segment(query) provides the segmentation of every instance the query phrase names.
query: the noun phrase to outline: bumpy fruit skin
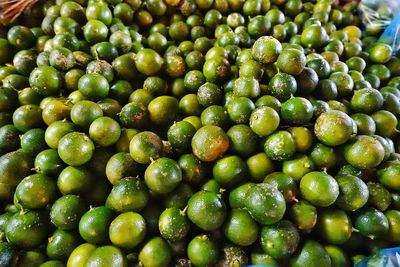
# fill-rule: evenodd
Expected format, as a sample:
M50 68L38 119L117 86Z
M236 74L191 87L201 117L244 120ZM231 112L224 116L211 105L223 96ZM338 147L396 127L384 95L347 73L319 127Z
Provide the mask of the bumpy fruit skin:
M348 141L356 132L355 131L356 127L354 122L346 113L336 110L332 110L324 113L319 116L316 121L314 128L314 132L317 138L323 143L329 146L336 146L341 145Z
M344 156L347 162L353 166L357 168L362 169L372 168L378 166L383 160L385 156L384 148L379 141L372 137L363 135L361 135L356 137L354 141L344 147Z
M388 220L383 213L376 209L372 208L364 208L359 211L355 214L354 227L359 230L359 232L363 235L371 238L375 238L382 237L386 235L389 229L389 224Z
M345 243L350 238L352 231L352 224L350 219L345 211L337 209L331 208L333 209L327 209L320 213L318 219L317 228L319 232L324 239L331 244L339 245Z
M262 107L260 107L254 110L251 115L249 123L250 127L257 135L262 136L267 136L273 133L278 127L280 123L280 118L278 112L276 112L273 108L266 106Z
M139 72L148 76L154 75L155 74L160 71L161 68L164 62L163 58L155 51L151 49L141 49L137 54L135 59L135 63L136 67Z
M291 222L286 220L283 220L273 225L263 227L261 233L261 239L260 241L262 249L269 255L277 259L289 257L291 255L295 252L298 246L300 240L300 236L295 226Z
M290 49L284 49L280 54L277 60L277 65L280 70L285 73L292 75L298 75L304 70L306 63L306 58L303 52L296 49L294 49L288 48Z
M17 213L12 216L9 220L5 229L5 233L8 240L13 244L26 249L33 248L43 243L47 236L47 227L48 227L46 219L45 214L35 211L30 211L24 214ZM25 238L29 235L29 239Z
M146 184L149 189L155 193L162 194L170 193L172 191L177 187L182 180L182 172L177 162L169 158L163 157L154 161L147 167L144 175L144 179Z
M179 208L168 208L160 215L159 222L159 226L160 234L166 239L175 242L184 239L188 233L190 229L190 224L188 219L184 212L178 209Z
M301 178L300 185L300 190L304 198L311 203L317 206L324 207L330 206L335 202L338 197L339 193L339 188L338 184L334 178L328 174L322 172L318 172L314 171L306 174Z
M259 233L259 227L257 223L249 214L246 210L235 209L228 216L224 226L224 234L229 240L235 244L243 246L248 246L252 244L257 240Z
M217 0L0 0L0 266L85 267L186 267L292 266L299 267L349 266L387 246L393 246L400 242L400 53L391 45L379 42L380 29L376 23L362 28L357 3L338 4L339 0ZM22 7L29 2L38 2L10 22L4 20L4 11L15 3ZM378 4L379 19L391 19L394 11ZM369 264L377 262L374 256Z
M33 90L39 94L45 96L50 96L58 94L61 89L63 84L63 80L61 74L54 68L50 66L41 66L36 68L30 73L29 80L30 85Z
M311 240L306 240L302 248L299 252L291 261L291 266L295 267L308 266L331 266L331 259L326 251L321 244L320 245L317 241ZM315 264L318 263L318 265Z
M255 42L252 47L252 54L254 58L255 59L261 63L266 64L275 62L282 51L282 46L280 42L276 39L274 37L268 36L263 36L258 39Z
M339 208L350 211L354 211L364 206L367 202L369 197L369 193L367 185L359 178L355 176L348 174L342 174L335 177L337 181L339 186L340 192L336 202Z
M152 132L148 131L144 131L139 133L134 136L130 142L129 149L131 155L134 160L139 163L144 164L148 164L152 161L160 157L163 146L162 141L158 135Z
M146 232L146 223L143 217L139 213L133 212L127 212L119 215L111 222L109 230L110 241L115 245L121 248L127 249L131 249L135 247L144 239ZM125 232L129 232L130 234L128 237Z
M122 251L118 248L114 246L106 245L108 246L104 246L96 248L87 259L86 266L94 266L98 265L105 266L116 266L127 267L128 265L126 257Z
M99 206L88 211L82 216L79 225L79 232L81 236L85 241L90 242L97 245L102 244L109 242L109 234L108 236L109 227L114 217L114 214L112 210L108 208L103 206Z
M222 225L226 217L226 206L223 200L220 199L215 193L207 191L200 191L195 194L189 199L188 204L187 214L189 219L200 228L207 231L215 230Z
M142 249L139 254L139 261L145 266L156 266L165 267L169 266L172 259L172 252L170 247L166 241L160 237L154 237L144 245Z
M289 132L285 131L278 131L267 138L264 144L264 150L267 155L270 159L280 161L288 159L293 156L296 151L296 146L293 137Z
M193 137L191 142L192 146L193 154L201 160L203 161L210 162L215 160L220 157L228 150L229 146L229 139L225 132L220 127L211 125L206 125L208 126L204 126L197 131Z
M274 187L270 185L266 184L259 184L252 187L247 191L245 199L245 206L248 211L253 218L260 224L269 225L277 222L282 219L285 213L286 209L286 205L285 200L282 194ZM266 209L268 212L266 213Z
M73 132L66 135L60 139L58 146L58 152L61 159L66 163L72 166L78 166L82 165L86 163L91 159L94 152L95 147L93 143L89 137L85 134L76 132Z
M212 240L209 236L205 235L200 235L193 238L189 243L187 249L188 257L193 264L200 266L205 266L215 264L218 258L218 249L216 244Z
M380 183L381 183L389 189L398 190L400 189L400 183L398 182L400 178L400 164L397 162L391 162L387 164L378 169L378 176Z

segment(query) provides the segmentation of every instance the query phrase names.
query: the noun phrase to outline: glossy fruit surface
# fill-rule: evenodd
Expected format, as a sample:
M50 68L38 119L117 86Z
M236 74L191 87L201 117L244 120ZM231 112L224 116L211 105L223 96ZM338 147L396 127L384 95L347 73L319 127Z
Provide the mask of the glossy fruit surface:
M395 19L395 7L376 1L287 0L50 0L40 1L0 1L0 266L82 267L257 266L351 266L366 258L369 265L383 265L374 254L387 247L395 247L400 240L400 125L400 55L396 46L380 38L385 26ZM374 10L374 21L366 21L365 10Z

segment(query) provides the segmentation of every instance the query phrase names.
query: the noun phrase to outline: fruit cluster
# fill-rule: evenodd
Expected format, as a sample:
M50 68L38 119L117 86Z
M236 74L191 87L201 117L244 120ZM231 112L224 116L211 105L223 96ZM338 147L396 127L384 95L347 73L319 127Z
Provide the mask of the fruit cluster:
M40 2L0 30L0 266L84 267L244 266L248 264L302 267L351 266L380 248L396 246L400 243L400 152L398 117L400 113L400 60L390 46L378 42L378 31L362 33L355 2L339 6L331 0L52 0Z

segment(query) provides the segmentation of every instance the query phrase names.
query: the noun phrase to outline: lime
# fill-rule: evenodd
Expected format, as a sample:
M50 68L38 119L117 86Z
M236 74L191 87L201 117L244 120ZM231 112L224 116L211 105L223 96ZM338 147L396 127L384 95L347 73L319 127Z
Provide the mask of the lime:
M84 164L88 162L91 158L93 154L94 150L94 145L88 136L83 133L76 132L72 132L63 136L59 141L58 148L58 152L61 159L66 163L72 166L79 166Z
M263 183L267 184L272 186L281 192L285 199L286 203L289 203L293 201L296 201L296 195L298 195L298 191L297 187L296 182L292 177L284 173L280 172L275 172L268 174L263 181Z
M41 174L33 174L23 179L18 185L14 196L16 202L23 207L31 209L35 209L42 208L48 204L52 203L56 197L57 191L56 184L54 180L45 175Z
M268 90L269 94L277 98L278 100L283 101L289 99L292 95L296 93L297 89L297 83L294 77L286 73L284 73L280 72L273 76L268 85Z
M46 250L48 257L54 260L64 261L68 259L69 256L76 246L80 244L81 240L79 236L76 232L64 230L57 229L49 238L47 245Z
M385 211L390 205L392 200L391 195L391 194L382 184L373 182L368 182L367 185L369 193L368 204L371 206L376 208L381 211Z
M52 176L58 176L61 171L65 167L57 152L57 150L53 149L46 149L41 152L35 157L34 165L36 172L42 174Z
M174 121L178 111L178 106L179 104L176 98L169 96L160 96L156 98L155 98L149 103L148 108L150 119L153 123L160 125L168 125Z
M87 193L92 189L91 186L94 180L93 174L89 170L87 167L77 167L69 166L64 168L59 175L57 182L58 189L64 194L76 194L81 196Z
M247 97L251 99L255 99L259 96L261 92L259 83L257 79L250 77L240 77L235 80L233 87L233 92L235 96L243 97Z
M254 183L245 183L231 190L229 194L229 203L230 207L234 209L239 208L244 208L245 206L245 202L247 191L248 189L254 185Z
M301 178L306 174L314 170L314 163L311 158L306 155L303 155L299 154L291 159L285 160L282 165L282 172L286 174L293 178L296 181L300 181Z
M18 246L25 249L32 248L36 247L43 243L47 237L48 225L46 219L45 214L41 213L37 211L29 211L24 213L16 212L8 221L5 230L5 234L9 242ZM25 238L29 235L29 239Z
M263 180L266 175L274 171L275 165L274 167L274 162L270 159L268 157L265 153L261 152L260 152L248 158L246 162L249 175L256 181L259 182Z
M121 129L119 123L113 119L108 117L100 117L95 120L90 124L89 131L89 135L92 140L96 143L101 146L108 146L112 145L116 143L120 137L121 133Z
M239 183L247 173L247 168L246 164L240 157L236 156L226 156L216 161L213 167L213 176L216 181L223 187L231 187Z
M339 186L339 190L340 192L336 202L336 205L343 210L354 211L364 206L368 202L369 193L367 185L359 178L355 176L348 174L342 174L335 177L336 180Z
M74 131L75 131L75 126L73 123L66 121L56 121L49 125L46 130L44 135L44 139L47 145L52 148L54 149L58 148L58 144L60 139L65 135Z
M126 177L116 182L107 198L106 202L106 206L118 213L126 212L131 211L138 211L143 209L147 204L149 200L149 194L148 189L145 184L143 180L136 177Z
M380 142L374 138L369 136L363 135L359 135L348 144L344 147L344 156L347 162L353 166L357 168L362 169L372 168L377 166L383 161L385 154L384 148Z
M400 174L400 164L397 162L389 162L386 164L378 169L378 178L380 183L389 189L395 190L399 190L400 186L400 185L397 181Z
M114 217L114 214L112 210L108 208L103 206L98 206L100 207L93 208L86 212L81 218L79 224L79 232L81 236L84 240L93 244L103 244L109 242L109 234L108 236L109 227Z
M247 190L245 202L245 206L248 211L253 218L260 224L269 225L277 222L282 219L286 209L285 199L283 195L274 187L270 185L266 184L258 184L251 187ZM267 210L268 212L264 212Z
M252 47L252 54L253 58L260 62L265 64L268 63L272 63L276 61L279 55L282 51L282 47L279 41L273 37L269 36L262 36L255 41Z
M325 29L322 26L318 25L311 25L303 29L301 36L301 41L304 46L311 48L318 48L328 41L329 38L327 34Z
M279 131L267 137L265 141L264 146L264 150L268 157L273 160L278 160L280 161L288 159L293 156L296 151L296 145L293 136L289 132L285 131Z
M352 119L345 113L337 110L332 110L321 114L317 119L314 128L314 132L317 138L322 142L327 145L332 146L337 146L345 143L351 138L354 133L354 123Z
M257 135L262 136L267 136L273 133L278 127L280 122L280 118L278 113L273 109L271 107L265 106L264 107L260 107L254 110L251 115L250 120L250 124L249 124L251 128Z
M138 258L140 263L144 266L151 266L168 267L172 259L172 255L171 248L165 240L160 237L154 237L147 242L142 249L139 254Z
M87 259L87 260L84 266L91 267L99 266L122 267L127 267L128 265L126 257L121 250L113 246L109 245L105 246L99 247L95 249L94 250Z
M293 223L295 223L298 229L304 231L308 232L312 230L316 224L317 220L317 212L316 207L312 205L308 202L306 200L302 200L296 203L295 203L289 208L288 213L289 217Z
M385 43L378 43L374 45L369 49L369 58L372 62L382 64L386 63L391 59L392 53L392 47Z
M187 235L190 229L189 221L184 212L176 208L166 208L161 214L159 218L159 230L162 237L170 241L175 242L184 239Z
M50 218L52 223L57 227L64 230L73 229L78 227L79 221L82 215L88 210L88 206L82 198L76 195L65 195L56 200L53 204L50 211Z
M303 52L296 49L288 48L286 48L280 53L276 63L278 68L283 72L292 75L298 75L304 70L306 63L306 58Z
M369 115L362 113L355 113L351 115L351 117L356 124L357 126L357 130L358 134L363 135L372 135L375 133L376 129L376 125L373 119Z
M143 217L139 213L133 212L128 212L118 215L111 223L109 229L109 237L112 244L123 249L132 249L142 242L145 236L146 232L146 223ZM129 232L129 235L125 234Z
M313 107L311 103L306 98L298 97L293 97L282 103L281 110L281 117L282 117L284 121L290 124L304 124L310 121L313 116Z
M225 219L226 215L226 206L224 202L219 198L217 194L207 191L199 191L190 198L188 202L187 215L190 220L201 229L208 231L216 229L222 225Z
M398 242L399 239L400 241L400 231L399 227L400 219L400 212L397 210L388 210L384 213L389 223L389 228L388 232L387 237L388 240L394 242Z
M218 250L217 246L209 236L205 235L198 235L192 239L189 243L187 247L187 251L188 257L192 263L196 266L207 266L212 265L216 263L218 258Z
M141 50L140 50L136 55L135 63L136 67L139 72L148 76L154 75L155 74L160 71L164 61L162 57L155 51L151 49L146 48Z
M350 266L350 260L347 255L345 251L341 248L337 246L333 245L328 245L324 247L330 258L331 258L332 266Z
M306 240L303 246L299 252L291 261L291 266L295 267L308 266L312 267L323 266L331 266L331 260L327 252L321 244L316 241L312 240Z
M273 267L275 267L279 266L278 262L272 257L265 253L260 247L255 247L257 248L253 249L250 256L251 260L252 263L258 265L265 265Z
M324 240L330 244L337 244L337 245L345 243L350 237L352 232L352 226L351 221L346 212L338 209L327 209L318 213L317 230Z
M99 74L94 73L90 73L82 76L79 80L78 85L78 89L82 94L83 96L93 100L99 100L104 98L108 95L109 91L109 84L106 78L103 76Z
M70 114L72 122L77 125L83 127L89 127L90 125L94 120L103 116L103 112L100 106L96 103L91 101L86 100L83 100L76 102L72 108Z
M163 144L159 136L152 132L148 131L144 131L137 134L131 139L129 148L130 154L135 161L142 164L148 164L152 161L160 157L163 148Z
M314 171L306 174L301 178L300 185L300 190L303 197L308 201L316 206L325 207L332 205L338 197L339 193L339 187L337 181L333 177L326 173Z
M168 134L168 140L173 148L178 152L181 153L185 152L190 149L191 144L191 140L193 136L196 132L196 129L188 122L184 121L180 121L175 123L168 129L167 136Z
M358 112L369 114L371 114L377 111L383 106L384 100L384 99L382 95L378 90L371 88L363 88L365 89L356 90L353 95L351 99L350 106L353 111Z
M71 253L68 259L67 263L67 267L84 267L89 257L96 248L96 246L87 242L76 247Z
M372 208L365 208L357 212L354 222L354 227L363 235L370 238L375 238L384 237L387 233L389 229L389 224L388 220L383 213L376 209Z
M260 241L262 249L269 255L276 259L280 259L288 257L293 254L296 250L298 246L300 240L300 236L295 226L289 220L283 220L275 224L263 227L261 233L261 239Z
M243 157L247 157L254 154L256 152L259 145L259 139L249 126L243 124L239 124L231 127L227 132L228 138L229 136L230 145L229 149L231 152Z
M371 115L372 119L375 121L377 133L378 134L382 136L391 138L396 135L397 131L396 126L397 128L398 122L396 116L392 113L388 111L384 110L379 110Z
M208 126L204 126L198 130L193 137L191 142L193 153L198 158L203 161L213 161L222 156L227 150L229 146L229 140L227 135L220 127L211 125L206 125Z
M60 92L63 82L62 76L60 74L56 69L50 66L41 66L36 68L30 73L29 80L30 85L35 92L41 95L45 96L49 96L56 95Z
M351 76L348 74L344 72L338 71L340 72L334 72L330 75L329 79L333 81L336 85L339 97L340 96L346 96L350 94L351 94L352 91L354 86L354 82Z
M226 237L233 243L242 246L248 246L252 244L257 240L259 232L259 228L257 222L253 220L249 213L245 210L237 209L233 209L227 217L226 221L223 228Z
M148 188L153 192L159 194L163 194L168 193L174 190L178 186L182 179L182 172L177 162L169 158L163 157L154 161L146 168L144 176L144 180Z

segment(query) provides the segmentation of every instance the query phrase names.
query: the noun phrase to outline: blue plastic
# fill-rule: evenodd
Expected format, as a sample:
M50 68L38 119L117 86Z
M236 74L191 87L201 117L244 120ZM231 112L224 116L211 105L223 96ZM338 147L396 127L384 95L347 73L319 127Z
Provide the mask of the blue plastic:
M394 51L400 50L400 0L362 0L359 5L358 8L364 25L369 25L380 28L384 30L381 36L379 41L386 43L390 45ZM378 9L383 7L390 10L392 14L388 16L381 17L379 14Z
M362 260L362 261L355 265L355 267L400 267L400 247L396 247L394 248L390 248L379 250L378 252L373 255Z
M400 48L400 14L397 14L393 19L392 21L386 28L382 34L380 38L380 41L386 43L390 45L394 51L398 51Z

